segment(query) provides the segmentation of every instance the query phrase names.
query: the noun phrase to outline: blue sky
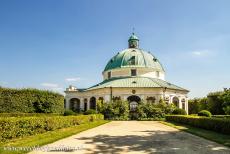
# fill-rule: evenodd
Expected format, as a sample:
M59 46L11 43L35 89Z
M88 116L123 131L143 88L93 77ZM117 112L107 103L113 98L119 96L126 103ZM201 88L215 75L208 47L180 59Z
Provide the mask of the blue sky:
M36 88L54 90L63 92L66 87L71 84L81 88L86 88L102 81L102 72L107 62L113 55L127 47L127 41L134 27L137 35L140 39L140 48L150 51L160 60L166 71L166 80L170 82L190 90L189 97L201 97L212 91L222 90L223 87L230 87L230 42L230 1L226 0L132 0L99 0L95 1L89 0L41 0L37 1L25 0L0 0L0 85L4 87L23 88L31 87Z

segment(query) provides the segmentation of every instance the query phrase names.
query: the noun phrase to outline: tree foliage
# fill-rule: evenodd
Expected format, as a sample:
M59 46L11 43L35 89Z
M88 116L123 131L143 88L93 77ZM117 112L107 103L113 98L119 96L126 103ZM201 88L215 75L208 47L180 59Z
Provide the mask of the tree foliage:
M223 110L224 110L226 115L230 115L230 90L228 90L224 92L222 96L223 102L225 103L222 104L223 108Z
M201 98L197 98L190 100L189 101L189 114L196 114L200 111L202 110L206 110L210 111L213 115L219 115L230 114L230 91L228 90L224 91L218 92L213 92L208 94L207 97Z

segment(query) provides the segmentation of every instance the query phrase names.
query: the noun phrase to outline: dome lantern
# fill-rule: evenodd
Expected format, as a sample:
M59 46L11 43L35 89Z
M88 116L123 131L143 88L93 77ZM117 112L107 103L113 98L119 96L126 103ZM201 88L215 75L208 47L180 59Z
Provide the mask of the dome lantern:
M132 34L129 38L128 42L129 48L139 48L139 40L137 36L133 33Z

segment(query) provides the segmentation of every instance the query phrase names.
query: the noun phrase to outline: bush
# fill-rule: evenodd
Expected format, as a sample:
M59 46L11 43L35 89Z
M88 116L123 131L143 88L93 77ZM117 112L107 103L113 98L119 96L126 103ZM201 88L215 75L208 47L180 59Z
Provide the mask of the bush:
M185 110L184 109L176 108L172 113L172 114L177 115L186 115L187 114Z
M24 113L63 113L64 111L64 96L60 94L49 91L33 89L19 89L1 88L0 86L0 113L19 113L17 112Z
M96 110L92 109L87 110L84 114L86 115L95 114L97 113Z
M100 111L100 113L104 114L105 119L118 120L128 120L129 116L129 103L126 101L117 100L117 101L110 102L106 103L100 104L100 108L99 106L98 111Z
M77 114L73 111L71 110L65 110L64 115L64 116L75 115Z
M171 112L173 108L173 106L165 104L166 103L157 103L159 104L147 103L142 102L140 103L139 104L137 108L137 119L140 120L159 120L165 118L165 115L169 113L171 113Z
M19 117L21 118L15 117L8 117L0 118L0 140L1 142L15 138L17 138L25 136L33 135L46 132L46 131L50 131L62 128L64 128L79 125L81 124L104 119L103 115L99 114L95 114L97 115L90 115L70 116L55 116L49 117L45 116L39 117Z
M165 117L167 121L171 121L179 123L186 124L196 127L202 128L204 129L211 130L225 134L230 134L230 119L216 118L203 117L195 116L191 116L173 115L169 115Z
M205 110L201 110L203 111L198 112L198 116L200 116L211 117L212 115L209 111Z

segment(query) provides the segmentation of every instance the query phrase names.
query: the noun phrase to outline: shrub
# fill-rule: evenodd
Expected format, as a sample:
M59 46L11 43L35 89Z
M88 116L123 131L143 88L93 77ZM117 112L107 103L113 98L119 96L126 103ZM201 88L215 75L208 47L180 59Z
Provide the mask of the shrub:
M149 119L154 120L154 119L158 120L164 118L166 113L168 113L169 106L166 104L161 103L157 104L149 103L144 103L142 102L138 105L137 110L137 119L140 120L151 120Z
M198 116L200 116L211 117L212 115L209 111L205 110L201 110L203 111L198 112Z
M64 116L75 115L77 114L73 111L71 110L65 110L64 115Z
M176 108L172 113L172 114L177 115L186 115L187 114L185 110L184 109Z
M129 105L127 101L124 101L118 100L116 101L110 102L101 104L99 108L98 107L98 111L100 111L100 113L104 114L105 118L105 119L122 120L127 120L129 117Z
M92 109L87 110L84 114L86 115L95 114L97 113L96 110Z
M166 115L166 120L169 121L177 122L178 123L187 124L192 126L214 131L226 134L230 134L230 119L218 118L201 117L197 116L192 116L174 115L168 115L167 117Z
M17 138L25 136L33 135L46 132L46 131L50 131L62 128L64 128L79 125L81 124L104 119L103 115L99 114L95 115L90 115L70 116L55 116L49 117L45 116L39 117L8 117L0 118L0 140L1 142L15 138Z
M19 112L24 113L63 113L64 109L64 96L60 94L49 91L33 89L19 89L1 88L0 86L0 113L15 113Z
M105 119L120 120L126 120L130 119L141 120L157 120L162 119L164 118L166 114L171 114L174 109L173 105L171 104L167 104L162 101L161 102L156 104L152 103L140 102L137 107L136 111L129 111L129 104L127 101L123 101L119 100L117 101L110 102L104 103L98 102L97 105L97 109L100 113L104 114Z

